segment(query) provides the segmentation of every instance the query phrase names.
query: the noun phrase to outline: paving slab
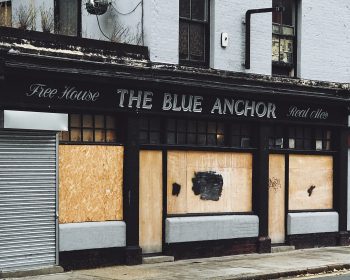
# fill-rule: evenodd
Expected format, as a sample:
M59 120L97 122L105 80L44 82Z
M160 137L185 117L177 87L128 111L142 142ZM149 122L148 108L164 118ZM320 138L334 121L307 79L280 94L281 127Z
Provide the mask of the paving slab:
M230 256L215 258L195 259L171 262L150 264L145 264L134 266L116 266L104 268L86 270L82 270L50 275L19 278L23 280L127 280L131 279L136 280L169 280L174 279L178 280L195 279L221 280L254 279L276 279L276 278L309 273L320 273L320 272L344 269L350 269L350 247L346 246L344 247L332 247L307 249L276 253L270 254L255 254Z

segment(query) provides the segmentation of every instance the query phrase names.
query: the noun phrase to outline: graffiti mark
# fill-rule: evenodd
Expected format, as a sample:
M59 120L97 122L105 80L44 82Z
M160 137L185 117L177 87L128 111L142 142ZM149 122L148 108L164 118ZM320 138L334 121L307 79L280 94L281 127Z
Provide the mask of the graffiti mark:
M181 185L177 184L178 183L173 183L172 186L172 195L174 196L178 196L180 193L181 189Z
M221 174L215 174L217 173L213 171L210 171L206 172L195 172L195 176L192 180L193 185L192 189L195 195L200 195L200 199L204 200L208 200L217 201L220 199L222 193L223 183L223 178Z
M280 189L282 188L280 179L273 177L271 178L269 178L269 188L273 189L276 192Z
M312 196L313 190L317 187L313 185L309 187L307 191L310 198L311 194Z

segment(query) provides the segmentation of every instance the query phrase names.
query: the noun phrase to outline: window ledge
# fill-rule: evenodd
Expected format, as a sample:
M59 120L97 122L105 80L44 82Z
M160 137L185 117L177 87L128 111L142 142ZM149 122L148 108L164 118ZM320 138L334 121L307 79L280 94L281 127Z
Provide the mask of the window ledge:
M272 65L277 67L281 67L289 69L293 69L294 68L294 64L293 63L289 63L278 61L272 61Z
M31 51L41 52L45 51L57 54L69 54L69 52L76 55L88 53L92 55L96 54L117 57L126 57L141 60L149 60L148 48L144 46L132 45L112 42L64 35L35 31L17 29L19 28L5 27L1 26L0 28L1 38L0 47L5 48L3 47L18 49L25 49L26 46L30 46Z

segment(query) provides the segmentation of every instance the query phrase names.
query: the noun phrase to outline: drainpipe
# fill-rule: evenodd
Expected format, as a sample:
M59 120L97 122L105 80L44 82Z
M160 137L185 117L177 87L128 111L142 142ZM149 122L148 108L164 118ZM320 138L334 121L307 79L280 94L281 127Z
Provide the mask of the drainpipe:
M250 53L251 48L250 44L251 38L251 16L252 14L263 13L267 13L276 11L277 12L283 12L284 8L279 6L278 6L271 8L255 9L247 10L245 18L246 29L245 46L245 69L250 69Z

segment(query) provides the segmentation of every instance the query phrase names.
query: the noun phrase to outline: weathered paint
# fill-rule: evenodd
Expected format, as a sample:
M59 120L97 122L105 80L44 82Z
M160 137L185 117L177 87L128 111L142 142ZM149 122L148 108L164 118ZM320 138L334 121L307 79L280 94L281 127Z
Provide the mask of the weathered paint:
M251 215L229 215L225 216L213 216L191 217L186 217L166 218L166 234L165 239L167 243L188 242L193 241L216 240L252 237L257 237L259 229L259 220L257 216Z
M60 251L70 251L91 249L104 248L120 247L124 247L126 243L126 234L125 236L126 227L125 222L121 221L109 221L107 222L97 222L75 223L63 224L59 225Z
M337 212L303 212L299 213L289 213L287 220L287 235L302 234L306 234L328 232L337 232L339 225L339 216Z

